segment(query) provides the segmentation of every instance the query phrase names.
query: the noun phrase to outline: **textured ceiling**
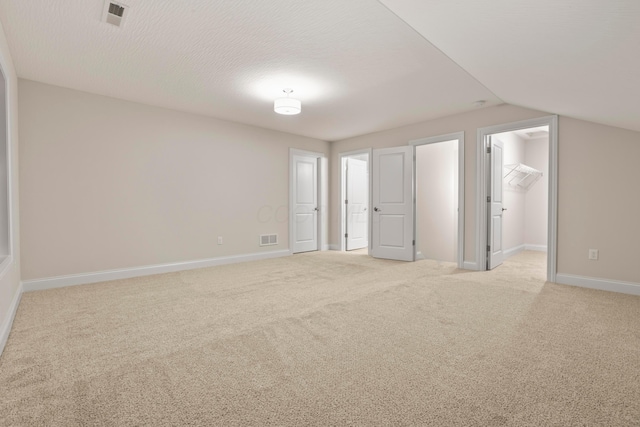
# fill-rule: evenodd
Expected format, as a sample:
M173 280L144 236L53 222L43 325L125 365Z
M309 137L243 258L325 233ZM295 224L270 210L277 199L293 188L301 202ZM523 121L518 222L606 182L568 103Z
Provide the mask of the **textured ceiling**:
M389 8L448 56L507 103L629 129L640 131L640 0L493 0L489 8L486 2L474 0L441 1L437 0L380 0Z
M104 0L1 0L0 15L18 75L23 78L162 107L166 107L327 140L336 140L471 110L474 101L484 99L489 106L503 102L640 131L640 54L640 0L493 0L491 7L476 0L179 0L124 0L130 8L122 29L101 22ZM272 102L288 86L303 103L302 115L281 117L272 111Z
M502 102L376 0L276 0L179 0L124 0L130 8L122 29L102 22L103 0L1 0L0 15L19 77L133 101L206 115L327 140L335 140L473 109L473 100L486 99L489 105ZM288 86L303 103L302 115L282 116L273 113L273 101Z

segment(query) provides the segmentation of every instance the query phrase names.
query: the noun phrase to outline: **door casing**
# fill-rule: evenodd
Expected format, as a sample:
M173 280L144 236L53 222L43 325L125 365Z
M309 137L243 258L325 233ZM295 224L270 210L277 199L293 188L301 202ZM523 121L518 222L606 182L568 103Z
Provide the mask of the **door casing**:
M547 281L555 282L557 273L557 229L558 161L558 115L552 115L531 119L481 128L477 129L476 156L476 204L475 208L476 216L475 220L476 258L475 264L465 263L465 268L472 268L479 271L487 270L487 215L486 202L488 185L487 180L489 166L485 156L486 147L485 142L486 136L494 134L541 126L549 126L549 132L548 210L547 261Z

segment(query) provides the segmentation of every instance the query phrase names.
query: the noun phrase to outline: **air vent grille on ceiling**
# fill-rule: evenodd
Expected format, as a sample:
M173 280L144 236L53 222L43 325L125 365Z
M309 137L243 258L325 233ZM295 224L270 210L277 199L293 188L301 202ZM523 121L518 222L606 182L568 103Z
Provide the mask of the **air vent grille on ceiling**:
M117 16L118 17L122 18L122 17L124 13L124 7L118 5L113 3L110 3L109 8L109 13Z
M110 24L120 27L123 26L126 15L128 8L126 5L106 0L103 15L103 21Z

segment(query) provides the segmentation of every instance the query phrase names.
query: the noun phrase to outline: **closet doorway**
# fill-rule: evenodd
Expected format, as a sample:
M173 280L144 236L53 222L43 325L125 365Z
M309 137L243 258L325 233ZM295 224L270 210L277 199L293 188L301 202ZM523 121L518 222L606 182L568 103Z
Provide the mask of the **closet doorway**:
M556 272L557 203L557 115L478 129L476 227L478 270L490 270L499 266L507 258L525 250L546 252L547 281L554 281Z
M415 182L416 206L415 221L416 237L415 244L416 260L427 259L456 263L459 268L463 268L464 214L464 132L410 141L415 150Z

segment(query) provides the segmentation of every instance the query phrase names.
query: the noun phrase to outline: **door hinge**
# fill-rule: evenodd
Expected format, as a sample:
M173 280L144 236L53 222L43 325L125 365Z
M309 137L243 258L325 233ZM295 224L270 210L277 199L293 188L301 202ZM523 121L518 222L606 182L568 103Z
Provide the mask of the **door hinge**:
M415 246L415 240L413 240L412 243L413 246Z
M490 203L491 201L491 196L487 196L487 202Z
M343 237L348 238L348 233L345 233L345 236Z
M487 245L486 248L487 252L490 252L490 245Z
M345 204L348 204L348 200L345 200Z
M491 154L491 148L489 145L486 150L487 155L488 154Z

